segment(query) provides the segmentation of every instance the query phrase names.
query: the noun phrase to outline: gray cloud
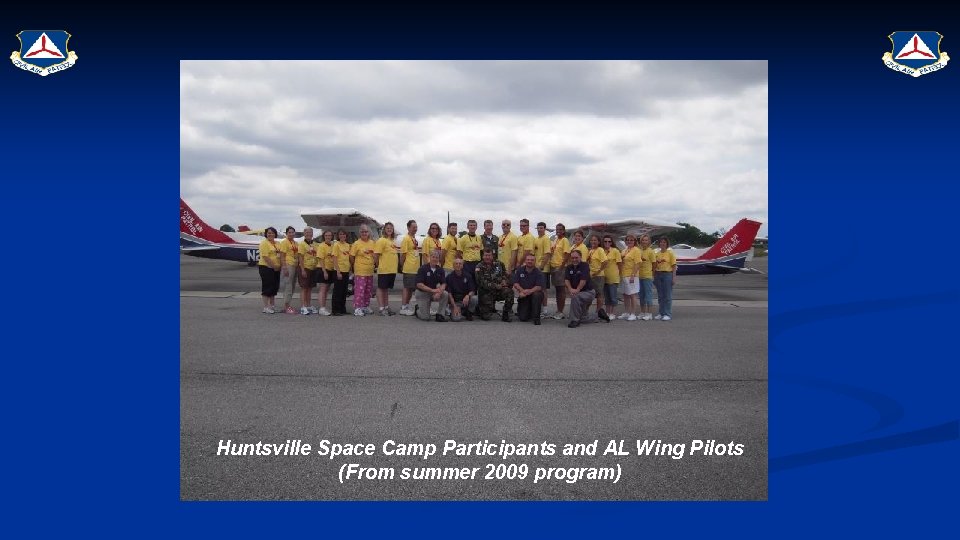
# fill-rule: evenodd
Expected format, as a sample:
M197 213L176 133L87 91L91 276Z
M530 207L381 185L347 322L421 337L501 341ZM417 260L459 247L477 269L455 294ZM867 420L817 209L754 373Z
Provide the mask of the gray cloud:
M728 226L745 216L767 221L767 63L759 62L199 62L181 62L181 195L211 224L247 222L251 226L299 223L299 212L327 206L355 207L384 221L439 221L450 210L452 219L522 217L573 226L585 222L636 217L689 222L709 231Z

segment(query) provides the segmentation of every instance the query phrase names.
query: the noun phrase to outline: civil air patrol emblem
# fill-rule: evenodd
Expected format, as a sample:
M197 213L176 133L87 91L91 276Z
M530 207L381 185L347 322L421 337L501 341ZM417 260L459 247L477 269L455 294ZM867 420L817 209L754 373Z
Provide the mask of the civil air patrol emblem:
M64 30L24 30L17 34L21 44L20 50L12 53L10 58L15 67L43 76L62 71L71 67L76 63L77 57L76 52L68 50L68 42L71 35Z
M882 58L886 66L891 69L911 76L915 78L944 68L950 59L947 53L940 51L940 42L943 36L937 32L929 31L897 31L888 36L892 44L892 50L884 54Z

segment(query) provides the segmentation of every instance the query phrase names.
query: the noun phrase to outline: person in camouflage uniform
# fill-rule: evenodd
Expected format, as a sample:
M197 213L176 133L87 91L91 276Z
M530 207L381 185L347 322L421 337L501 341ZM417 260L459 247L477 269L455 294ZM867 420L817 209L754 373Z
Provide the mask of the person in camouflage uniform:
M511 280L502 262L494 259L493 251L489 249L484 249L481 263L476 268L476 281L478 292L478 313L483 320L489 320L496 311L495 302L501 299L504 303L501 319L505 322L511 322L511 313L514 301L514 294L511 288Z

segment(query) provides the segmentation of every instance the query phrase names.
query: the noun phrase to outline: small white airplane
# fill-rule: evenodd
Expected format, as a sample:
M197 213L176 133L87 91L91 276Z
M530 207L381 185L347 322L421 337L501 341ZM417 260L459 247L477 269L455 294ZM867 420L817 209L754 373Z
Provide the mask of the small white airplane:
M677 275L714 274L727 274L745 270L745 262L752 259L752 245L762 223L745 218L744 217L712 246L708 248L693 248L685 244L670 247L677 257ZM682 229L677 225L642 219L632 219L620 221L588 224L580 227L585 233L587 239L592 234L610 234L618 239L617 245L622 249L626 248L622 238L627 234L641 235L646 234L650 235L654 249L658 249L656 245L657 237L673 230Z

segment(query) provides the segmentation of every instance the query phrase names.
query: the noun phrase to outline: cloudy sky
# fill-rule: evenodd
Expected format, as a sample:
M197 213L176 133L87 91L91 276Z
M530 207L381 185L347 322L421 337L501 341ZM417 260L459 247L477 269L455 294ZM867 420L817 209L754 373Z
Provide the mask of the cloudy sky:
M447 213L464 228L467 219L526 218L571 226L589 222L644 217L672 223L689 222L708 232L730 227L743 216L764 222L759 235L767 236L768 83L766 61L651 62L605 61L384 61L181 61L180 92L180 195L209 225L304 226L299 213L326 207L353 207L383 222L417 219L422 233L430 221L444 222Z

